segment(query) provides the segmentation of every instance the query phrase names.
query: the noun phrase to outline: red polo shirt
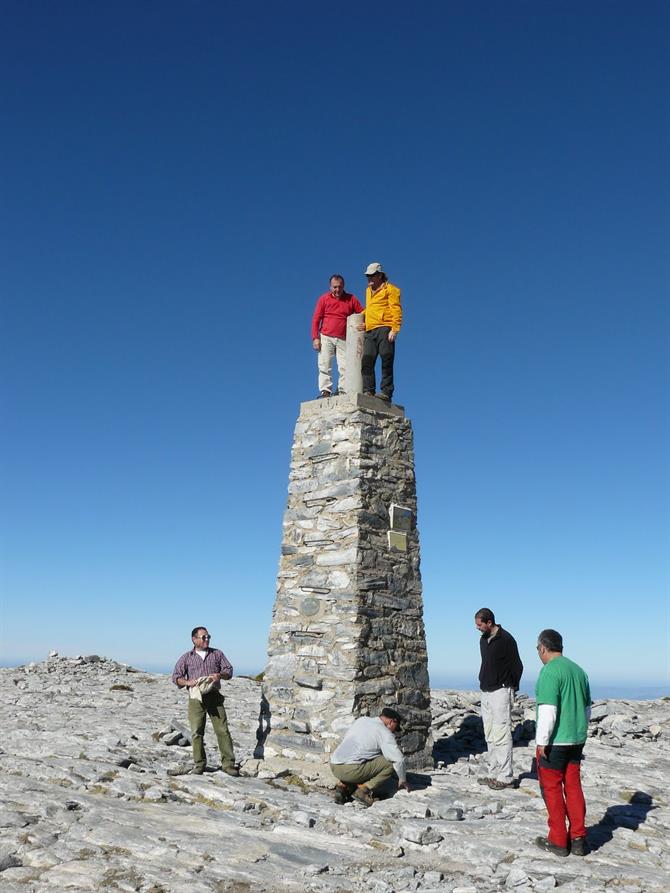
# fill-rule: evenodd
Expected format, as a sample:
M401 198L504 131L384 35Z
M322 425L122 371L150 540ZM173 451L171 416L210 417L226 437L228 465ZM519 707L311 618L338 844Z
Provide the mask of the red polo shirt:
M347 317L355 313L361 313L364 309L358 300L354 295L345 292L342 298L337 298L329 292L322 295L317 302L312 321L312 340L317 339L321 334L342 339L346 339L346 323Z

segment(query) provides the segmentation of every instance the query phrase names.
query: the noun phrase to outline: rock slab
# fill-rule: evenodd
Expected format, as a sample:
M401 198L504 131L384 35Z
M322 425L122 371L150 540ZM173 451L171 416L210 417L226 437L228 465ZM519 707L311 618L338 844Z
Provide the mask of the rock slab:
M300 774L272 771L254 756L262 688L252 679L236 678L222 688L242 778L232 778L218 771L192 776L190 747L165 743L168 732L185 721L188 698L164 676L141 672L103 657L91 662L52 655L42 663L0 670L0 885L2 893L268 893L398 893L405 890L475 893L560 889L564 893L668 893L670 816L667 791L670 768L670 700L602 702L585 748L583 774L591 854L582 859L554 857L535 848L534 837L546 833L546 814L533 771L534 704L528 697L518 700L514 713L517 731L514 756L519 788L495 793L477 783L483 748L478 692L432 691L437 768L408 775L412 789L366 808L354 803L339 807L332 800L332 782L324 787L307 761ZM630 722L613 730L606 716L625 716ZM205 741L210 758L218 752L209 726Z

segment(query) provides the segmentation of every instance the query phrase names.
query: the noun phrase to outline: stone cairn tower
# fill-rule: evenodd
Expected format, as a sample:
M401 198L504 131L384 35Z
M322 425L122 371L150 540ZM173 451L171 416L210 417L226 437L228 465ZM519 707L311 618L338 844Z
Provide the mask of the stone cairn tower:
M284 518L282 548L263 690L269 715L264 758L325 763L351 723L360 715L377 715L384 706L397 707L404 719L400 744L410 767L431 766L430 701L416 522L416 493L412 430L402 408L373 397L357 394L304 402L294 431L288 503Z

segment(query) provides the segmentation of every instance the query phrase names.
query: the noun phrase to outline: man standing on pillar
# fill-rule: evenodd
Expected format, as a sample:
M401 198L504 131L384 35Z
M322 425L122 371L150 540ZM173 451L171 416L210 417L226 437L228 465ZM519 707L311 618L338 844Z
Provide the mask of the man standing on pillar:
M387 402L391 401L394 389L394 365L395 343L402 324L401 294L400 289L390 283L380 263L370 263L365 272L368 282L366 293L365 330L362 366L363 392L369 396L375 396L375 364L377 357L381 356L381 391L376 396Z
M313 348L318 352L318 382L320 398L330 397L333 393L332 369L333 357L336 356L338 371L338 391L340 395L344 393L346 329L347 317L355 313L362 313L364 308L353 294L346 293L344 278L339 274L333 274L330 278L330 291L319 297L313 314L311 331Z
M194 647L179 658L173 672L172 681L180 688L187 688L189 695L188 716L191 730L194 764L192 774L202 775L206 767L206 756L204 742L206 719L208 714L217 739L222 762L221 770L231 776L239 776L239 770L235 767L233 745L229 731L223 697L220 692L220 680L232 678L233 668L223 652L209 647L211 637L205 627L197 627L192 630L191 636Z
M511 712L515 694L519 687L523 669L516 642L512 635L495 622L495 616L489 608L481 608L475 615L475 625L481 633L480 645L481 663L479 677L481 693L482 718L488 751L488 772L477 781L497 791L514 786L513 771L513 752Z
M535 838L537 846L556 855L567 856L570 852L577 856L585 856L588 852L585 823L586 805L581 785L580 766L584 745L587 737L591 700L589 682L586 673L574 662L563 656L563 641L560 633L552 629L545 629L538 636L537 652L543 666L536 683L536 753L537 773L548 814L548 836Z

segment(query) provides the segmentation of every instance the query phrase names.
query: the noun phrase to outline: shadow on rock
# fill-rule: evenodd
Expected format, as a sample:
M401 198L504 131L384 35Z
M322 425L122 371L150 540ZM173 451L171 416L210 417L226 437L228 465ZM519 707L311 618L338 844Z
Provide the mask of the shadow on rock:
M264 759L264 745L268 735L271 730L271 712L269 703L264 695L262 695L260 703L258 725L256 733L256 738L257 742L253 754L254 759Z
M481 717L474 714L466 715L461 724L453 734L438 739L434 742L433 751L433 758L436 764L439 760L447 765L457 762L459 759L481 754L487 750ZM512 734L514 747L527 747L529 741L534 739L535 733L535 722L527 720L515 724Z
M424 790L432 786L432 780L431 776L417 772L409 771L407 774L407 780L412 791L417 790Z
M419 772L411 771L407 771L407 781L410 786L411 791L418 791L428 789L432 784L432 780L430 776ZM398 790L398 780L395 775L386 782L376 788L375 793L376 799L385 800L394 797Z
M632 830L637 830L641 824L645 822L648 813L655 808L652 796L644 792L636 791L632 795L627 803L608 807L598 823L588 828L587 833L590 847L592 851L596 851L606 844L612 841L614 832L617 828L624 828Z
M470 714L466 716L453 734L436 740L433 747L433 760L446 763L446 765L457 762L460 758L483 753L486 749L482 721L479 715Z
M537 769L537 762L535 756L532 759L530 770L527 772L520 773L518 777L518 783L525 779L535 780L536 781L538 780Z

